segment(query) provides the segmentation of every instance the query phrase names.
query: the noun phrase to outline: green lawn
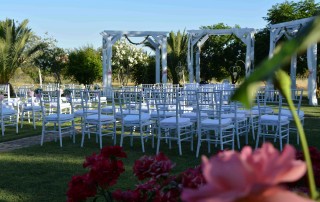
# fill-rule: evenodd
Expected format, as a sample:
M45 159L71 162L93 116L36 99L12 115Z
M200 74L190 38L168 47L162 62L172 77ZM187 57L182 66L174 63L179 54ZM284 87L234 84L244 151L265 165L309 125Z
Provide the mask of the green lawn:
M80 135L78 135L74 145L69 137L63 138L63 148L60 148L58 142L54 142L44 143L44 146L37 145L32 147L17 150L10 152L0 153L0 201L65 201L68 182L73 175L85 173L87 171L81 167L86 156L90 155L94 152L99 153L99 146L95 142L94 138L85 141L85 148L80 148ZM127 138L124 143L124 148L128 155L128 158L124 160L126 171L121 176L117 184L114 188L128 189L133 188L137 181L132 173L132 167L135 160L142 156L140 141L138 139L134 141L134 145L132 149ZM179 157L177 145L173 144L172 150L169 150L165 143L161 143L161 149L176 165L173 170L173 173L178 173L190 167L200 164L200 158L195 158L195 151L190 151L190 144L186 142L183 145L183 155ZM310 146L317 146L320 150L320 141L319 137L320 127L320 107L303 106L306 115L305 124L305 129ZM37 130L33 130L31 124L26 124L23 129L19 129L19 134L16 135L13 129L7 130L5 137L2 137L1 142L33 135L39 135L41 130L41 124L38 125ZM151 140L145 144L146 150L146 155L154 155L156 150L151 148ZM104 138L104 145L112 145L111 138ZM201 149L201 154L208 155L205 144ZM290 143L296 143L296 137L292 135L290 139ZM249 137L250 141L250 145L254 145L251 135ZM216 153L219 149L213 149L212 154ZM295 145L298 150L300 146ZM196 147L196 141L194 145Z

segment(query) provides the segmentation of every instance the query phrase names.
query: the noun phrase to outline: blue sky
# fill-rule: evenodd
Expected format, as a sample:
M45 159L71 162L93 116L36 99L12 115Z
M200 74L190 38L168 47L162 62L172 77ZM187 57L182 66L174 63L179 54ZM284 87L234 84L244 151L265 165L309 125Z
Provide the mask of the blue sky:
M268 10L275 4L284 2L286 0L182 0L112 0L47 0L1 0L0 15L0 20L7 18L12 18L21 22L24 19L29 19L29 26L37 35L43 36L47 31L49 35L58 40L58 46L64 48L78 48L87 45L92 45L96 48L100 46L102 41L100 33L104 30L147 31L172 31L197 29L201 26L216 24L222 22L230 26L239 25L242 27L246 27L259 29L265 27L267 23L262 18L266 16Z

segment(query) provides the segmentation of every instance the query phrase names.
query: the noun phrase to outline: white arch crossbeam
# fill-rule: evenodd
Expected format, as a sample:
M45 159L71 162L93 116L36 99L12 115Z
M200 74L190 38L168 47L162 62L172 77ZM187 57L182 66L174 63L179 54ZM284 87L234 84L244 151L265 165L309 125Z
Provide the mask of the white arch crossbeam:
M237 36L242 42L246 44L247 49L246 50L246 58L245 62L246 76L248 76L253 69L254 61L254 38L255 30L252 28L234 28L230 29L218 29L192 30L188 30L188 49L187 60L189 75L189 82L192 83L194 82L194 77L193 73L194 71L194 46L197 45L196 58L196 82L199 83L200 81L200 54L201 48L210 35L228 35L233 34Z
M292 21L269 25L270 31L270 42L269 57L273 56L274 51L277 41L284 35L289 39L294 38L301 29L314 19L314 17L309 17L311 18L306 18ZM317 43L313 43L307 50L307 57L309 74L308 79L308 96L310 105L318 105L316 94L316 79L317 57ZM296 81L297 59L297 54L293 54L291 58L291 62L290 75L292 83L291 88L296 89Z
M103 47L103 86L105 89L111 87L112 79L112 68L111 64L112 56L112 47L116 41L120 40L122 36L133 37L142 37L151 36L147 39L154 48L155 48L156 52L156 83L160 83L160 58L161 58L162 70L162 83L167 83L167 36L168 32L164 32L142 31L116 31L106 30L102 32L101 31ZM161 57L160 56L161 52Z

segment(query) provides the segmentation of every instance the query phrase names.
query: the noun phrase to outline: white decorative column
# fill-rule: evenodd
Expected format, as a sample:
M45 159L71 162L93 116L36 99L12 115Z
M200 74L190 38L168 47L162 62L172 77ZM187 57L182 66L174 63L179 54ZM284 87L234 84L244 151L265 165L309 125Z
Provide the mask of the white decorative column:
M297 63L297 55L296 53L292 55L291 60L290 74L291 80L291 89L296 89L296 79Z
M165 36L162 40L161 49L162 66L162 83L167 83L167 39Z
M200 52L201 50L199 46L197 46L196 57L196 83L200 83Z
M193 70L193 51L192 38L192 34L189 34L188 41L188 48L187 59L188 69L189 79L189 83L193 83L194 79Z
M102 71L103 81L103 89L105 90L107 86L107 67L106 63L107 57L107 51L105 47L106 47L106 45L103 41L102 57L103 73ZM105 91L104 93L106 93Z
M308 68L309 72L308 81L308 92L309 104L314 106L318 105L318 103L316 95L317 86L316 82L317 76L317 44L312 44L312 45L308 47L307 52Z

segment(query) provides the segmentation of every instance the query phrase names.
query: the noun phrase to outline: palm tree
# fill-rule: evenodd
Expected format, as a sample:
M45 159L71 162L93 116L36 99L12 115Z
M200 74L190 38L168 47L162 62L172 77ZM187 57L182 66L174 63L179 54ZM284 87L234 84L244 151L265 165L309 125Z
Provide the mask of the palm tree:
M185 30L182 34L179 30L175 35L175 33L171 31L168 38L167 37L168 49L168 57L167 55L168 60L167 62L169 71L171 75L172 81L174 84L178 84L180 80L179 71L181 71L181 67L186 67L187 44L188 39Z
M187 47L188 38L186 32L185 34L185 30L182 34L179 30L176 35L173 31L171 31L167 39L167 57L168 73L169 79L171 79L174 84L178 84L180 80L179 70L180 71L182 71L182 67L186 67ZM145 46L151 48L149 49L155 50L153 46L148 42L143 43Z
M16 25L15 21L12 19L7 19L4 21L0 21L0 84L4 84L9 82L10 78L12 78L17 68L21 67L22 64L33 54L39 50L42 45L39 44L30 48L26 48L29 40L33 34L27 26L29 20L23 20L20 24Z

